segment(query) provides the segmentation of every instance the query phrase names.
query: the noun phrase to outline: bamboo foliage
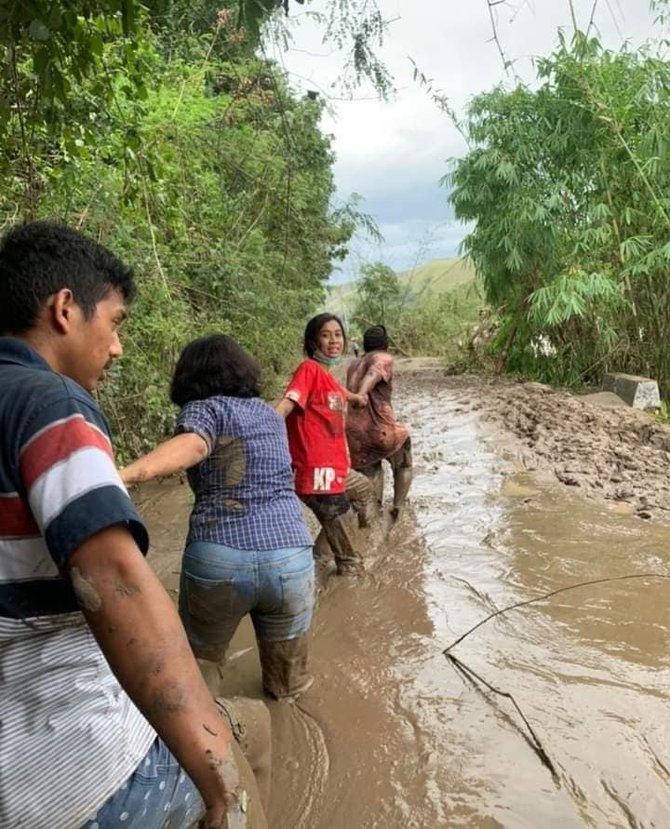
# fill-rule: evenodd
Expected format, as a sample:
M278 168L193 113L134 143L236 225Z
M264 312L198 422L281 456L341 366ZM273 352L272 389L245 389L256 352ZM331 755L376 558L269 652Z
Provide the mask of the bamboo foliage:
M670 263L670 68L657 51L605 51L597 39L577 33L570 43L563 39L554 55L538 63L538 86L495 89L474 99L468 113L467 133L472 150L462 159L455 161L445 179L458 217L475 223L463 246L478 268L489 301L501 310L503 325L497 346L506 367L556 382L573 383L594 379L609 368L653 375L670 391L670 304L668 270Z

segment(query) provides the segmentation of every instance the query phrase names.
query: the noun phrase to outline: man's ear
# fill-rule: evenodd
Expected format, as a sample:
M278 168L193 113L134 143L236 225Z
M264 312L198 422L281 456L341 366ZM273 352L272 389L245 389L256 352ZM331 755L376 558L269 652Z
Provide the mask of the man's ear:
M72 325L74 312L77 304L70 288L63 288L50 297L47 307L53 324L59 333L66 334L70 331Z

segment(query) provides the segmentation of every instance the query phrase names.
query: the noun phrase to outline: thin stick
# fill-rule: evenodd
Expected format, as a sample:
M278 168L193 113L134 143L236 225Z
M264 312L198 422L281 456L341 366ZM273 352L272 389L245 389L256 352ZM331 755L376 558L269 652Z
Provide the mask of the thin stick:
M575 34L577 34L579 29L575 10L573 0L568 0L573 27Z
M567 586L538 597L511 605L491 613L453 642L443 651L443 655L452 663L457 670L471 682L475 679L493 693L507 699L511 702L524 724L530 736L524 735L531 746L545 767L549 770L556 781L560 780L558 773L536 733L512 694L495 687L449 651L480 627L492 619L509 611L548 599L560 593L586 586L635 579L670 579L670 575L654 573L645 573L591 580Z
M452 649L479 628L494 618L509 611L533 604L547 599L564 592L587 586L636 579L670 579L670 574L648 573L597 579L582 582L557 589L541 596L509 605L490 614L464 633L442 651L446 657Z
M525 725L531 737L530 744L538 755L541 761L548 769L557 781L559 776L554 766L535 731L526 717L512 694L495 687L478 674L458 658L452 654L445 654L457 670L464 675L472 682L472 677L476 678L479 682L492 692L505 698L509 699Z
M143 192L148 225L151 240L152 250L157 268L159 274L169 294L170 290L168 281L162 266L158 250L155 229L150 209L147 187L144 177L142 183Z
M599 1L600 0L594 0L591 12L589 23L586 32L586 36L588 37L590 30L594 26L595 22L595 16Z
M498 35L496 18L493 10L496 6L504 4L508 0L487 0L487 5L492 28L493 35L492 38L496 45L500 54L502 60L505 73L509 75L509 62L505 55L503 48Z

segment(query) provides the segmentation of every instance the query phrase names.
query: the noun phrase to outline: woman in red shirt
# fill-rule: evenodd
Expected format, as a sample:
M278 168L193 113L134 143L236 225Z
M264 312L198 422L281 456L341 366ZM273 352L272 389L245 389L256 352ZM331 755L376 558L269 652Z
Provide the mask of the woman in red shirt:
M338 575L359 575L363 570L363 558L353 541L355 515L346 492L350 463L345 427L347 401L358 408L367 405L367 397L346 391L331 374L331 369L341 360L347 342L341 320L333 314L323 313L311 319L306 326L304 337L304 352L306 359L299 365L290 381L282 399L277 405L277 411L285 417L294 472L296 492L318 519L334 554Z

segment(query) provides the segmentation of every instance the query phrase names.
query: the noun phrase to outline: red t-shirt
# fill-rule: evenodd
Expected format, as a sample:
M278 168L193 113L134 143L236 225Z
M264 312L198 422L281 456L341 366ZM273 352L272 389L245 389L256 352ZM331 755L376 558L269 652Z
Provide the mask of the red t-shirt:
M295 487L298 494L337 494L345 491L345 481L350 465L345 429L346 394L343 388L328 371L313 359L306 359L298 367L289 383L284 396L296 404L286 422L292 461L295 472Z

